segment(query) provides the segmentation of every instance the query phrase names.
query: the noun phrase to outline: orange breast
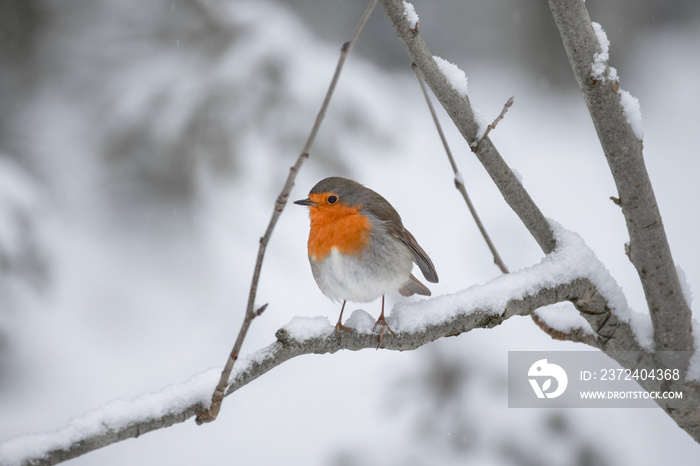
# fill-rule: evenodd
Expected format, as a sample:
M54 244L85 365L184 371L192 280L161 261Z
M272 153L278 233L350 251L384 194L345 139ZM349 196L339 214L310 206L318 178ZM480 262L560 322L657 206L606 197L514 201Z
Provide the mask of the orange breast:
M372 227L367 217L358 213L362 206L345 206L340 204L333 205L310 206L310 214L311 226L308 244L309 255L318 262L325 259L335 246L341 254L359 254L369 241L369 237Z

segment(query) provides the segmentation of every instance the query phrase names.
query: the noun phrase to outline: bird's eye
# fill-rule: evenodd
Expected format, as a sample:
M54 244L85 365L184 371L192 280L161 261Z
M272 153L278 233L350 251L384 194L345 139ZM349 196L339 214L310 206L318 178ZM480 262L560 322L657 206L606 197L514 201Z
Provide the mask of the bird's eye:
M337 196L333 195L330 195L327 200L329 204L334 204L336 203L338 199Z

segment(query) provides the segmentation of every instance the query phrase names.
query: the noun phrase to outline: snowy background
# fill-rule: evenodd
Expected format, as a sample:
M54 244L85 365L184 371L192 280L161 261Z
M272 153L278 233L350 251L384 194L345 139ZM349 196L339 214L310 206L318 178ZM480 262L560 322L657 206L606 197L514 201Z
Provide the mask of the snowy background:
M307 135L335 66L339 45L350 36L365 2L208 1L60 1L5 2L0 13L0 384L0 440L61 428L69 419L114 399L128 399L179 382L224 363L242 319L258 244L281 186ZM700 447L660 410L519 410L506 408L507 351L518 350L579 350L582 345L552 341L527 318L516 318L495 329L475 331L404 354L372 350L293 359L227 398L217 422L199 428L192 420L99 450L67 463L74 465L170 464L441 465L461 464L528 465L699 464ZM472 103L492 119L512 94L516 103L491 137L546 215L581 235L622 286L633 309L646 312L640 284L624 253L625 221L608 196L617 194L585 105L577 92L547 6L531 9L499 2L414 2L424 37L432 51L466 71ZM322 176L349 176L382 193L399 210L405 223L432 258L442 281L431 286L434 296L454 292L500 274L453 184L451 171L407 59L379 8L347 63L312 154L297 179L291 198L300 200ZM697 245L700 158L696 146L700 28L699 7L692 1L615 2L616 7L588 0L592 18L603 26L611 42L610 59L621 75L621 86L640 99L644 122L646 160L676 262L682 267L693 290L700 282L700 256ZM340 309L317 290L306 258L307 210L288 204L273 235L264 265L257 301L271 305L254 324L242 351L247 354L274 341L274 332L295 316L327 316L333 323ZM505 263L514 271L540 261L542 252L504 202L464 142L444 118L446 130L473 200ZM380 301L361 307L377 317Z

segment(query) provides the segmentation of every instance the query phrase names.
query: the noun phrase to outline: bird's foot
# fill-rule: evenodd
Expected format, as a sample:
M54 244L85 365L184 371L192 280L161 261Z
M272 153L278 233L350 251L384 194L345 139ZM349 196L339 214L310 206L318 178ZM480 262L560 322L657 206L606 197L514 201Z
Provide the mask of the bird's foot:
M350 331L354 330L353 329L344 325L343 325L339 320L335 326L335 332L339 335L341 335L341 330Z
M382 342L383 336L387 330L393 335L395 335L394 331L390 328L385 319L383 311L379 318L376 322L374 326L375 330L379 325L379 332L378 343L377 350L382 346Z

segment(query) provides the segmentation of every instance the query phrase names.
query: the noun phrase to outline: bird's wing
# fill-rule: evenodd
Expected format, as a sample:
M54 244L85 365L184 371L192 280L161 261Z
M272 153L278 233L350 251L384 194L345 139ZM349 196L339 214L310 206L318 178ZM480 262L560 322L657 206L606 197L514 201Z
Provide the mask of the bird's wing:
M373 200L365 206L375 216L383 222L387 230L387 232L407 245L413 254L415 263L418 265L425 278L432 283L438 283L438 276L434 266L431 260L427 254L417 242L413 235L403 226L400 216L390 203L380 195L373 191L369 190Z
M424 276L429 282L436 283L439 281L435 267L428 255L417 242L413 235L409 231L402 227L401 229L389 228L390 234L400 240L407 245L413 254L415 262L419 267Z

